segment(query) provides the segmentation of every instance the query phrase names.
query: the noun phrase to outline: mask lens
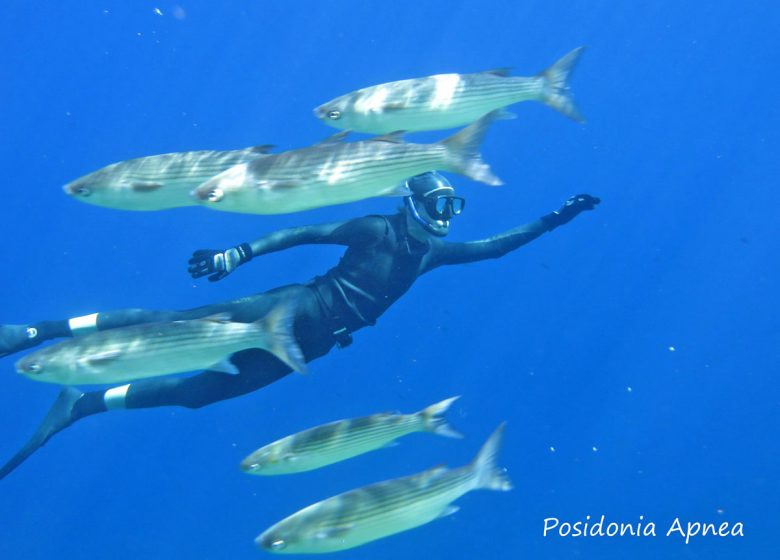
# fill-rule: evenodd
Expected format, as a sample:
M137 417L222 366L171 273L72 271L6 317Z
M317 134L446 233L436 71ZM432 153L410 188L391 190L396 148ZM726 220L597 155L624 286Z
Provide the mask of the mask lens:
M431 216L440 219L448 219L455 215L459 215L462 211L466 201L462 197L448 196L439 196L426 204L426 208Z
M458 197L450 197L450 208L453 215L457 215L461 214L464 208L465 204L465 199Z

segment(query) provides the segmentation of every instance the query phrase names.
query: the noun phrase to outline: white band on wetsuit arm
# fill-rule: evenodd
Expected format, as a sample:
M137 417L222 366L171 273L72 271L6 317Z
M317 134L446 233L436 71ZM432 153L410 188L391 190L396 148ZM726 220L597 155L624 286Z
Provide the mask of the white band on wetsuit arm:
M68 324L71 331L71 334L76 335L89 333L98 330L96 325L98 314L94 312L93 314L72 318L68 320Z
M126 395L130 385L128 384L108 389L104 394L104 402L108 410L117 409L122 409L126 408L125 403Z

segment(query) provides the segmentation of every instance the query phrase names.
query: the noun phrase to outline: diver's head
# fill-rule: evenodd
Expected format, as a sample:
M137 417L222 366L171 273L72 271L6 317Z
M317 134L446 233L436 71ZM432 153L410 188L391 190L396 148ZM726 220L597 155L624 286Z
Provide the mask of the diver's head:
M411 194L405 197L404 201L406 210L410 218L430 234L440 237L446 236L449 230L449 224L452 217L461 213L465 205L465 200L461 197L455 196L455 190L447 179L434 170L409 178L405 183Z

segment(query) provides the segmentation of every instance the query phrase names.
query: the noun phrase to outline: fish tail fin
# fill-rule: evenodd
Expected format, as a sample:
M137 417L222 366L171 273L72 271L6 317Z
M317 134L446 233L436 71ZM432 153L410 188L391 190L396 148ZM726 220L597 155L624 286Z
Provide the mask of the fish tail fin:
M585 47L577 47L562 57L549 67L537 75L545 80L545 86L542 101L549 106L575 121L581 123L585 121L576 106L569 86L568 79Z
M500 178L494 175L489 166L481 158L479 150L489 126L493 121L510 118L511 113L498 109L485 115L467 127L439 142L447 149L451 159L451 170L462 174L474 180L482 182L492 186L497 186L503 184Z
M461 397L455 396L434 404L417 413L422 420L424 430L447 437L460 439L464 436L448 424L444 415L453 403Z
M498 455L500 450L505 426L503 421L483 445L471 466L476 476L476 480L475 487L495 490L506 491L511 490L513 486L504 469L498 467L497 462Z
M303 353L296 340L293 332L294 314L294 307L288 303L282 303L273 308L267 315L254 323L267 334L269 346L267 350L296 371L307 374L307 367Z

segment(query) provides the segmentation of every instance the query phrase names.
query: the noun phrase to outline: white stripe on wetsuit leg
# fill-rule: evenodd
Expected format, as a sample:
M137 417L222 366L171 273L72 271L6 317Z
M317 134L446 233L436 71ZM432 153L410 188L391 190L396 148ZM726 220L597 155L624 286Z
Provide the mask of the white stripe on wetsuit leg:
M78 335L96 331L97 329L97 313L93 313L93 314L72 318L67 321L72 335Z
M109 389L104 393L104 402L108 410L117 409L122 409L126 408L125 400L130 384L120 386Z

